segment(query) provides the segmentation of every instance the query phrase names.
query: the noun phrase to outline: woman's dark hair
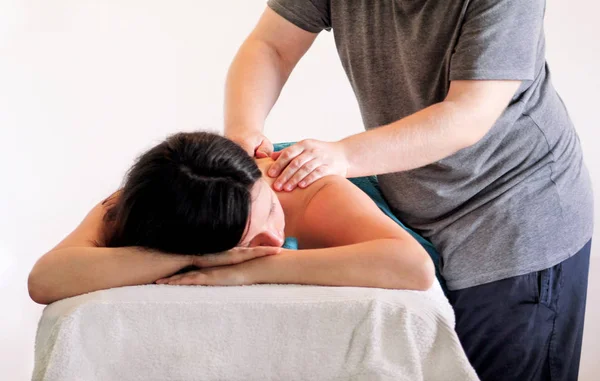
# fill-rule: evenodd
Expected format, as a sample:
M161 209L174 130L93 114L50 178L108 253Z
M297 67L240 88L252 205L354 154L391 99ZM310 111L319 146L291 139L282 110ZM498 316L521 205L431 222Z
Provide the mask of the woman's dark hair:
M239 146L228 139L216 134L207 132L176 133L139 157L128 172L118 198L108 209L104 218L107 227L106 247L140 246L171 253L186 254L201 254L214 253L230 249L238 245L245 230L251 207L251 188L262 175L253 159Z

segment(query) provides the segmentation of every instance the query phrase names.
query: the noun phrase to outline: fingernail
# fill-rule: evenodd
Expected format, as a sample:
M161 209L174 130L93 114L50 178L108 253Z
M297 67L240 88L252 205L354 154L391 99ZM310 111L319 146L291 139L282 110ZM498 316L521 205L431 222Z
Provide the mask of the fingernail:
M268 175L270 176L274 176L276 175L276 171L275 169L271 169L268 171Z
M276 182L274 185L274 188L279 190L281 187L281 183Z
M286 191L290 191L292 189L292 185L286 185L285 188Z
M298 184L302 187L303 187L307 184L304 182L300 182L300 184Z

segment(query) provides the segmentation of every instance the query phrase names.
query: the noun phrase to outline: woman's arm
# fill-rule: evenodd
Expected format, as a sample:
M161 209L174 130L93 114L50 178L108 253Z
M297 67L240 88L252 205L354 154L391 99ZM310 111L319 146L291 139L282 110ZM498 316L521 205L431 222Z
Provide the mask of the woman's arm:
M245 262L228 266L214 267L192 271L158 280L157 284L186 285L203 285L226 286L266 283L285 284L285 283L336 286L370 287L396 289L426 290L430 288L435 278L433 264L429 258L419 255L406 255L411 249L406 243L396 239L382 239L352 245L320 249L292 250L283 249L280 254L255 259ZM412 248L417 252L419 248Z
M425 290L430 288L435 278L435 269L429 255L413 237L383 213L367 195L347 180L337 176L329 176L322 179L325 183L308 203L298 226L297 237L302 246L310 249L295 251L283 251L280 255L248 262L248 266L253 265L249 274L258 283L292 283Z
M329 176L322 179L326 183L309 202L299 225L298 240L305 246L318 249L302 250L295 255L270 258L274 264L277 259L282 263L280 274L287 274L302 282L325 284L329 282L339 285L347 285L403 289L429 289L435 278L435 269L430 257L425 250L414 238L380 210L370 197L349 181L338 176ZM297 268L301 269L301 273L296 273Z
M125 247L113 248L85 247L69 247L50 251L38 260L29 276L28 283L30 297L36 302L42 304L48 304L61 299L103 289L125 286L148 284L152 283L159 279L173 274L185 267L191 265L191 256L187 255L166 254L137 247Z
M320 249L312 249L295 251L291 250L284 250L280 255L256 259L247 263L247 272L250 283L285 283L339 286L373 287L395 289L428 290L431 286L435 277L433 264L428 256L417 254L419 250L411 245L398 239L380 239L352 245Z
M48 304L57 300L93 291L115 287L153 283L157 279L171 275L185 267L193 264L193 256L168 254L136 247L125 247L117 248L97 247L103 245L104 224L103 219L107 209L106 205L98 204L88 214L78 227L55 247L39 259L29 275L28 284L30 297L37 303Z
M232 285L260 283L285 283L342 286L349 286L423 290L429 289L435 280L435 270L429 255L416 240L383 213L369 197L348 181L339 177L329 176L317 181L312 187L321 187L308 202L295 230L302 250L284 250L278 255L255 259L236 265L194 271L160 280L159 283L176 284Z

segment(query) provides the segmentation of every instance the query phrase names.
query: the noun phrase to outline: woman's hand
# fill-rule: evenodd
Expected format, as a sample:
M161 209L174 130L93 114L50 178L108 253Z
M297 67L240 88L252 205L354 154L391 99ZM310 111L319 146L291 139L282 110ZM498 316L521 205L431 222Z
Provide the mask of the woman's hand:
M159 284L184 285L239 285L252 284L249 269L246 262L259 258L280 253L283 249L280 247L258 246L249 248L241 247L237 247L222 253L210 254L192 257L192 265L200 268L200 269L159 279L154 283Z
M230 286L247 285L252 283L245 269L244 263L232 265L213 267L203 269L195 270L165 278L157 280L155 284L184 285L202 285L225 286Z
M346 177L348 169L348 162L341 142L326 142L309 139L304 140L271 155L275 162L271 166L268 172L269 177L278 177L274 184L274 189L278 191L284 190L289 191L293 190L297 186L304 188L308 186L317 180L327 175L338 175Z
M263 246L258 246L254 247L235 247L227 251L219 253L192 256L192 261L191 265L196 267L203 268L222 266L234 265L264 256L278 254L282 249L281 247Z

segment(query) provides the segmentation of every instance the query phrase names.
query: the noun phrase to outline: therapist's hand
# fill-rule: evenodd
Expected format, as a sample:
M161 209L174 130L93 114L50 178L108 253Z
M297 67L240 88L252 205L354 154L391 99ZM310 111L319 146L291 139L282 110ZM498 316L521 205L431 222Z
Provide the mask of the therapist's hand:
M254 133L250 132L250 133L242 135L226 135L226 137L233 141L242 147L250 156L258 158L265 158L271 156L274 150L273 144L271 142L267 137L260 133Z
M271 177L278 177L274 184L274 189L278 191L284 190L291 191L297 187L304 188L321 178L328 175L338 175L346 177L348 168L348 163L344 149L341 142L325 142L316 140L308 139L299 142L278 152L273 153L271 157L276 160L271 166L267 173Z

